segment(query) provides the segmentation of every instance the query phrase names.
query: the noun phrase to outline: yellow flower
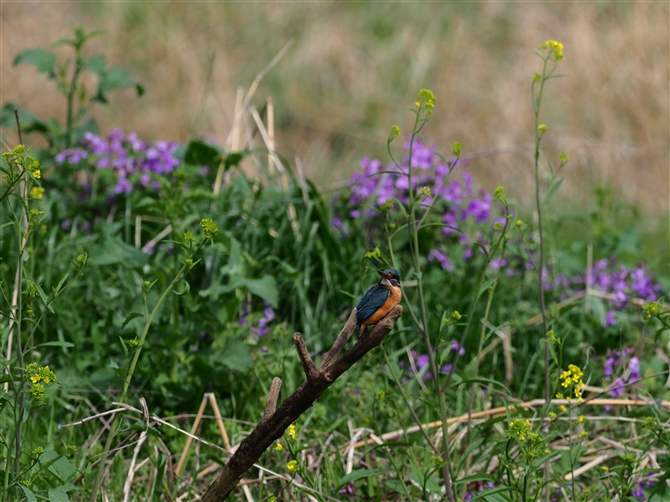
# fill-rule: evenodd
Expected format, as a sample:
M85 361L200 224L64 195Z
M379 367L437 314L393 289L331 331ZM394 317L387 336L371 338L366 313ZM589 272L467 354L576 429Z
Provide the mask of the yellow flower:
M282 451L283 449L282 443L278 442L275 448L277 452L278 451Z
M30 194L31 198L38 199L42 200L44 193L44 188L37 186L33 186L30 192Z
M41 177L41 171L42 170L38 169L32 172L33 176L37 179L40 179Z
M560 408L561 411L564 412L566 411L566 407L565 405L561 405Z
M36 374L30 378L33 383L35 383L39 382L40 378L40 376Z
M578 423L580 424L584 423L585 419L586 419L584 415L580 415L578 419Z
M288 471L291 473L295 472L299 470L299 466L297 461L296 460L292 460L288 462L287 467Z
M563 52L563 44L554 40L547 40L544 45L550 49L554 54L556 61L564 59Z
M296 437L296 428L294 424L291 424L289 427L289 436L291 439L295 439Z
M552 420L557 418L557 414L554 412L549 412L549 416Z

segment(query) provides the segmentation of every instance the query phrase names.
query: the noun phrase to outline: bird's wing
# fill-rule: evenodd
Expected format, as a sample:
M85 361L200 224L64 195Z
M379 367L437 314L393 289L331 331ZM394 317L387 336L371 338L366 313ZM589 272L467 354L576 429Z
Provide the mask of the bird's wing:
M368 318L383 305L391 294L391 292L386 286L376 285L368 289L359 302L357 306L356 319L359 324L363 321Z

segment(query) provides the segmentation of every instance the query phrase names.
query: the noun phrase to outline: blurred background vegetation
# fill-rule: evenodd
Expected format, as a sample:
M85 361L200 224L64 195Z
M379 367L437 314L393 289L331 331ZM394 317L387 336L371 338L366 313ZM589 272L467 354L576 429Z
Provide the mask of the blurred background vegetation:
M64 116L65 110L54 89L29 66L11 67L13 56L26 47L48 47L54 40L70 34L73 25L105 30L106 35L91 41L92 52L104 51L110 63L123 65L148 91L139 101L131 90L111 96L111 105L94 112L103 132L117 125L144 138L186 141L194 136L215 137L223 144L231 129L237 86L248 87L257 74L291 38L296 43L263 82L255 98L259 110L268 95L274 99L278 149L289 161L299 155L307 175L321 187L333 187L349 178L363 155L384 159L384 145L390 124L397 123L406 132L408 116L397 105L411 102L418 87L432 88L438 98L441 113L434 118L430 139L445 150L455 140L461 140L475 179L489 191L499 184L511 187L524 204L531 202L532 114L528 75L535 69L535 56L526 49L550 37L564 42L566 58L561 71L570 77L557 81L544 115L551 128L546 141L571 157L561 195L581 209L586 207L590 187L602 182L621 190L624 199L638 206L645 214L667 216L669 176L668 141L668 4L664 2L507 2L393 3L382 6L377 3L161 3L143 2L27 3L4 3L2 19L2 102L14 101L45 116Z

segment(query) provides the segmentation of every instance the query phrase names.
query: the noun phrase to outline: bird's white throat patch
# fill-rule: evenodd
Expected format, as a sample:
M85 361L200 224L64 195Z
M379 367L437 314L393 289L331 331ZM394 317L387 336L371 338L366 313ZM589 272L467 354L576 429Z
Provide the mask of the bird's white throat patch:
M391 282L387 279L386 278L382 278L381 284L387 286L391 286Z

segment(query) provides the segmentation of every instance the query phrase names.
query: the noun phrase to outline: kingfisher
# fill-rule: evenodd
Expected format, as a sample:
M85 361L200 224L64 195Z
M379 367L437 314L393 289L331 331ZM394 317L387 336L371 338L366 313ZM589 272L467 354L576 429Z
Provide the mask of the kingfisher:
M402 293L400 287L400 276L398 270L391 268L377 271L381 278L379 282L375 285L370 287L359 301L356 310L356 319L359 336L363 334L367 326L375 324L388 314L390 310L400 303Z

